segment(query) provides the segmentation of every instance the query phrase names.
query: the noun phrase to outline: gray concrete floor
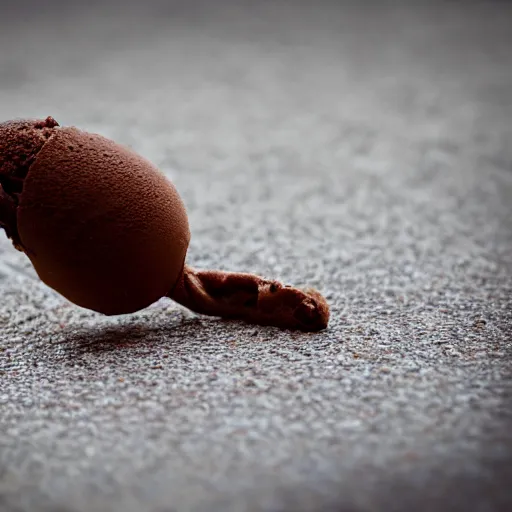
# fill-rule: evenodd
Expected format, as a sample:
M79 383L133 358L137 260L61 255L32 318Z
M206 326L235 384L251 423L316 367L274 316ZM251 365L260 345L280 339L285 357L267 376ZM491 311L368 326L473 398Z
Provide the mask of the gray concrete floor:
M4 12L0 40L0 119L53 115L61 124L81 126L130 145L160 166L176 184L188 207L193 236L188 261L195 266L249 271L322 290L333 307L329 330L309 335L197 317L168 300L128 317L105 318L71 305L37 280L26 259L0 237L0 503L1 511L154 511L492 511L512 509L512 220L512 6L505 2L358 3L354 2L224 2L95 5L79 10L24 2Z

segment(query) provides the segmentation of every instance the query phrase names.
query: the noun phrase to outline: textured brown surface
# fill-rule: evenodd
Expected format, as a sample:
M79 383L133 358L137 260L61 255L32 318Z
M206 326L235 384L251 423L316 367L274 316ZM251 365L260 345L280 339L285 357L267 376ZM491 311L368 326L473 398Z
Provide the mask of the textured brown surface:
M58 125L51 117L44 120L24 119L11 120L0 123L0 226L4 228L7 235L16 247L20 247L20 242L16 219L16 209L23 186L23 181L36 157L40 150L54 132L53 128Z
M222 317L228 319L242 319L255 325L274 326L286 329L297 329L307 332L315 332L327 328L329 320L329 306L324 297L314 289L301 289L251 274L210 270L201 270L185 265L184 271L170 297L174 300L197 313Z
M40 151L25 180L23 192L18 210L18 226L23 246L41 279L74 303L108 315L134 312L149 305L168 293L175 283L182 268L189 240L188 222L184 206L174 186L150 163L130 150L99 135L89 134L74 128L64 128L58 130Z
M9 186L4 185L9 179L18 184L14 191L21 189L21 183L19 183L26 175L37 154L49 138L54 132L55 122L50 118L45 120L28 120L24 119L4 121L0 125L0 179L3 183L5 189Z

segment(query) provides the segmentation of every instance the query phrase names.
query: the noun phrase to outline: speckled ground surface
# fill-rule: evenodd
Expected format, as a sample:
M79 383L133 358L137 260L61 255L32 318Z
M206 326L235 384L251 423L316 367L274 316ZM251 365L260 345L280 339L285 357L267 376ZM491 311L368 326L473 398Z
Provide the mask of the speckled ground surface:
M0 237L0 505L1 511L82 512L424 511L428 510L489 512L512 509L512 32L508 31L512 8L507 2L430 2L378 7L345 2L255 2L189 3L187 8L161 5L88 8L81 15L68 10L57 19L52 9L24 5L5 14L0 33L0 119L53 115L62 125L74 124L129 144L159 165L174 180L188 207L193 235L188 261L196 266L250 271L323 290L333 308L329 330L311 336L197 317L168 300L128 317L105 318L73 306L38 282L26 259Z

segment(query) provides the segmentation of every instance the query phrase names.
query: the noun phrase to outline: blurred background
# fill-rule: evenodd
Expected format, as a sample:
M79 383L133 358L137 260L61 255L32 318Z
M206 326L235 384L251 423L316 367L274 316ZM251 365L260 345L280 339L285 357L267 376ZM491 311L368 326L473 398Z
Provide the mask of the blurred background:
M112 320L72 308L38 282L26 259L0 235L0 379L0 443L0 496L8 510L239 511L512 510L511 480L512 194L512 3L503 1L429 1L239 0L40 2L23 0L0 5L0 119L53 116L61 125L75 125L127 144L154 162L174 181L189 211L192 236L188 263L201 267L248 271L319 288L333 306L330 330L307 338L275 330L255 330L210 319L194 320L166 301L138 315ZM112 330L118 330L129 348L112 350Z
M192 213L194 255L201 264L201 249L194 244L206 232L227 243L243 235L239 215L255 215L255 203L263 213L272 200L284 209L273 217L272 230L284 223L286 233L303 237L297 215L321 216L324 222L344 223L339 217L339 203L351 200L352 208L365 210L367 197L357 199L363 180L376 180L370 203L380 200L378 194L395 194L405 182L420 189L421 201L436 196L436 186L443 190L454 182L465 188L474 186L468 164L509 171L512 160L510 110L511 56L510 5L506 2L371 2L261 0L121 2L110 0L106 2L12 2L2 5L0 68L0 118L53 116L63 125L71 124L100 133L133 147L161 167L174 180ZM219 226L209 213L212 208L228 208L233 212L228 225ZM442 166L455 154L463 163L444 176ZM473 214L470 230L485 230L487 218ZM330 250L324 236L317 235L318 258ZM238 244L228 244L218 263L227 262ZM256 232L252 238L266 237L262 245L279 243L274 236ZM284 246L282 259L293 258L294 246ZM489 188L484 193L494 195L493 185L484 181L477 186ZM463 200L468 190L460 189L456 200ZM268 254L258 262L265 267Z

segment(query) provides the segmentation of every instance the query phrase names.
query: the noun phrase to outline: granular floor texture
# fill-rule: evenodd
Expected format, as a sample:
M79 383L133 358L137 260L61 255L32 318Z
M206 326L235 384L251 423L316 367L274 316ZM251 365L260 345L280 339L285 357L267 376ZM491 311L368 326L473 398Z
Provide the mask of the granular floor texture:
M508 2L291 2L280 1L162 2L147 3L31 4L3 7L0 35L0 119L54 116L59 123L96 131L132 147L158 165L174 181L189 210L192 237L188 263L198 267L248 271L321 290L332 305L332 320L326 332L305 334L197 316L166 299L134 315L107 318L72 305L38 281L27 259L0 236L0 510L7 512L288 512L453 511L490 512L512 509L512 8Z

